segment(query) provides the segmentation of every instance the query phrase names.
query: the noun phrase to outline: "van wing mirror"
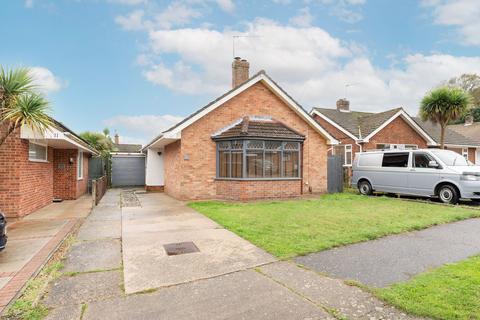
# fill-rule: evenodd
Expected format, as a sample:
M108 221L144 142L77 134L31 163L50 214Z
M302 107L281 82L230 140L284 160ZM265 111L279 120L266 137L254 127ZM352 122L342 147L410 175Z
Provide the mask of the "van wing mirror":
M428 164L428 167L431 168L439 168L439 164L435 161L434 160L430 160Z

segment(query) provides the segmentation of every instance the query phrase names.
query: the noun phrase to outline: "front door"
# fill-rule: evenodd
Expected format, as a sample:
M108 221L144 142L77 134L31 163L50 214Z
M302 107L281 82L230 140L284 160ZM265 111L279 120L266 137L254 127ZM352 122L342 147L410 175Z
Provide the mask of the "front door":
M412 157L412 164L408 176L409 189L413 194L429 196L434 195L434 189L439 180L440 172L440 168L435 168L429 167L430 161L435 161L435 159L427 153L423 152L413 152Z

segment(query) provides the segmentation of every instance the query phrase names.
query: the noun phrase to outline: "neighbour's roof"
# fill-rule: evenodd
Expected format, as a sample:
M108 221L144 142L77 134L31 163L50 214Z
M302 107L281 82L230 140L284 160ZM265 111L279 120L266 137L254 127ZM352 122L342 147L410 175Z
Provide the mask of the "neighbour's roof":
M237 121L232 125L222 130L212 137L213 139L236 138L265 138L274 139L297 140L304 140L305 136L290 128L284 124L276 120L270 119L261 119L253 117L245 117L238 121Z
M342 127L357 138L364 138L373 132L393 116L403 109L401 108L397 108L378 113L351 111L340 111L336 109L320 108L312 108L322 114L338 125ZM361 137L359 136L361 132Z
M114 144L113 152L124 153L139 153L141 152L142 146L141 144Z
M445 144L450 145L463 145L468 146L475 145L479 145L480 141L475 141L480 139L480 137L476 139L472 137L463 135L462 133L458 132L459 128L454 129L451 127L457 127L455 126L451 125L447 127L445 133ZM420 126L438 143L440 143L440 125L434 123L430 121L422 121L418 116L412 119L414 119L416 123Z
M451 125L448 126L449 129L454 131L468 138L473 141L477 144L480 145L480 122L474 122L473 124L467 125L463 124Z

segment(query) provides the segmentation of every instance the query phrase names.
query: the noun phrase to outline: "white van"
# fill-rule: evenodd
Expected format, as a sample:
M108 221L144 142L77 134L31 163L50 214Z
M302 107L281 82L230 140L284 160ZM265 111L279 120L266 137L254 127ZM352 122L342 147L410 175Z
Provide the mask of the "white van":
M458 202L460 198L480 200L480 166L474 165L459 154L453 151L437 149L422 149L414 150L373 151L356 154L353 165L352 187L358 187L360 194L369 195L374 191L398 194L431 197L438 197L442 202L454 204Z

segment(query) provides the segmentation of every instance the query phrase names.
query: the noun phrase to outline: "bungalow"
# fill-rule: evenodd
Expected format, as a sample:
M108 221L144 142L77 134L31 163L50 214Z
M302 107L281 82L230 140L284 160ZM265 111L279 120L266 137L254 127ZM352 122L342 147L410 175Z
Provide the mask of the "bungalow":
M43 133L35 132L27 127L22 127L12 133L0 147L0 211L4 212L8 218L21 218L49 204L55 199L62 199L67 200L76 199L87 192L89 158L97 153L89 144L61 123L52 119L54 124Z
M265 198L294 197L311 192L325 192L327 188L327 148L337 143L336 139L310 117L305 110L262 70L249 78L249 62L236 57L232 64L232 89L167 130L163 132L141 150L146 153L146 190L164 191L175 198L184 199L223 199L244 200Z
M313 108L310 113L314 119L332 135L335 139L339 141L339 145L331 149L329 153L342 155L344 167L351 167L353 159L355 153L360 152L377 149L412 149L432 147L437 146L437 143L427 131L423 128L406 112L401 108L397 108L378 113L351 111L348 100L344 99L337 100L337 109L319 108Z

